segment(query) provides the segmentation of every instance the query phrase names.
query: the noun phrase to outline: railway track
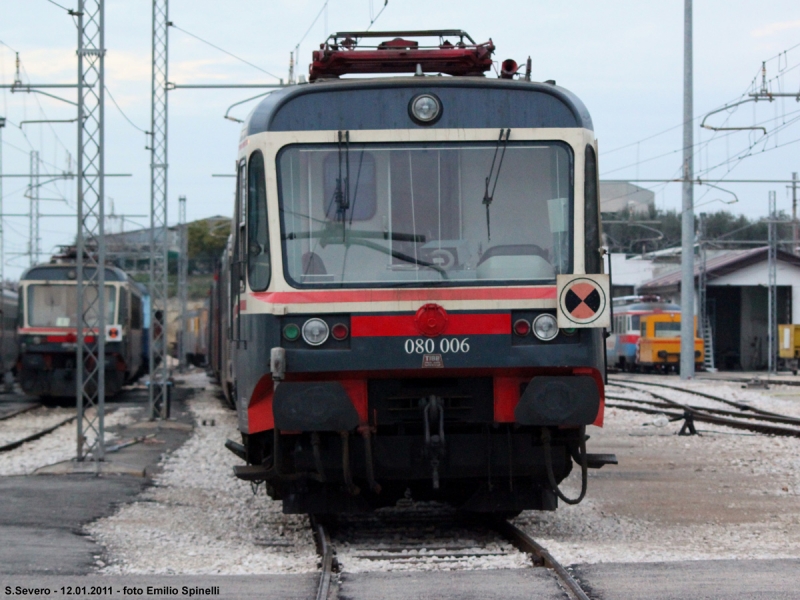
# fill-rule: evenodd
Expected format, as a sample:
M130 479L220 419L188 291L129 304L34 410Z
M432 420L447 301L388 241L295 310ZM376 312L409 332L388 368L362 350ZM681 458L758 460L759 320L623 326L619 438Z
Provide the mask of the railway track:
M42 405L38 403L31 403L29 404L24 404L24 405L0 411L0 421L8 420L16 416L35 409L41 407Z
M589 600L578 583L562 565L529 535L506 520L468 515L443 507L415 509L384 509L368 515L348 515L325 521L310 517L321 561L321 570L316 599L327 600L335 596L333 573L346 572L349 564L357 564L362 561L379 562L398 570L409 570L433 564L446 569L468 568L476 561L486 561L485 568L508 568L509 563L529 564L534 567L544 567L552 571L569 597L578 600Z
M0 430L0 442L0 454L13 450L28 442L34 441L47 435L76 420L78 414L68 414L59 420L53 421L48 415L38 416L30 413L44 405L36 403L30 403L0 414L0 422L2 426ZM10 440L9 429L4 429L10 426L19 428L18 437ZM107 416L115 409L106 410ZM36 420L44 420L46 423L37 423Z
M20 438L15 439L0 446L0 453L11 451L28 442L36 440L53 432L63 426L73 421L77 418L77 415L73 415L62 420L54 424L36 431Z
M702 392L680 388L666 384L634 381L625 381L610 377L608 384L649 395L653 400L630 398L616 395L606 394L606 398L617 402L606 404L610 407L650 414L665 414L669 419L701 422L714 424L771 435L800 437L800 418L791 417L768 411L739 402ZM736 410L683 403L646 388L649 386L670 389L679 393L715 401Z

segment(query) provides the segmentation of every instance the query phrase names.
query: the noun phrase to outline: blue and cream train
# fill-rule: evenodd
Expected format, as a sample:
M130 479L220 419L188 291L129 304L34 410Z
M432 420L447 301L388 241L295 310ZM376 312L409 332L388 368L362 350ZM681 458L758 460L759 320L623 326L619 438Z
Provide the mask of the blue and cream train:
M18 375L20 386L26 394L42 398L51 397L74 397L76 392L77 296L77 270L74 262L56 262L32 267L23 273L19 286L19 315L17 335L19 344ZM146 341L148 337L144 288L118 267L106 266L105 273L106 328L104 332L87 332L88 343L98 335L105 335L105 388L107 396L113 396L126 384L132 382L147 370Z
M225 258L229 285L214 296L222 314L210 320L218 329L212 351L223 374L230 360L229 394L237 409L241 438L226 445L244 460L234 471L243 480L262 482L287 512L336 513L392 505L400 498L438 499L472 511L512 513L525 509L554 509L559 499L579 502L586 490L586 469L616 461L613 456L586 454L586 427L603 425L604 332L610 308L607 277L602 274L596 143L589 113L578 98L553 82L536 83L511 60L501 63L499 79L484 75L492 66L493 43L477 44L463 31L335 34L314 54L309 83L287 87L261 101L244 123L239 146L232 242ZM568 498L558 488L575 463L584 475L580 497ZM346 78L351 73L400 73L394 77ZM439 39L425 47L416 38L432 35Z

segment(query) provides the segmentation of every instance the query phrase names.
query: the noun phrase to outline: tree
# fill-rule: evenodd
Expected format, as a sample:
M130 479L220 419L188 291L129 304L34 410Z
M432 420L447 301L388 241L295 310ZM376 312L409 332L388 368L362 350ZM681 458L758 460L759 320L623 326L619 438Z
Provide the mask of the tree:
M211 265L220 257L227 243L230 232L230 219L206 219L192 222L188 224L188 251L190 266Z
M680 246L682 225L680 213L674 210L664 211L652 208L647 215L633 214L626 210L617 213L604 215L604 232L607 242L613 252L639 253ZM743 215L736 216L726 210L712 213L704 213L705 227L705 240L713 245L720 247L734 247L736 241L761 242L768 243L768 222L764 219L751 219ZM776 219L785 222L777 225L777 236L779 243L785 244L792 239L791 223L785 213L780 212ZM695 231L698 232L701 215L695 214ZM751 243L745 247L752 247Z

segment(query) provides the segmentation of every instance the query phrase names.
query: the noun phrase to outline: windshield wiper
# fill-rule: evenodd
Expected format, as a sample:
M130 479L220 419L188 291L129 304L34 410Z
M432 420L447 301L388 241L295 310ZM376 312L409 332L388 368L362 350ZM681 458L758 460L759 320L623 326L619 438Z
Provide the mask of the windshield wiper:
M337 207L337 219L344 223L346 220L346 213L350 206L349 181L349 131L338 131L338 176L336 184L336 189L334 197ZM343 179L342 171L342 144L344 140L345 146L345 175Z
M324 228L311 232L290 232L281 236L285 240L306 239L310 238L319 240L319 245L323 248L329 244L357 245L373 249L406 262L433 269L440 273L444 279L447 279L446 272L437 265L368 241L370 239L378 239L419 243L425 243L426 239L425 235L396 232L365 231L345 229L345 223L327 222ZM340 239L339 232L340 227L346 230Z
M489 174L485 180L485 194L482 202L486 208L487 234L488 239L491 240L490 225L490 206L492 202L501 170L504 157L510 135L511 128L504 130L501 128ZM502 144L503 148L492 188L491 194L489 193L490 181L493 174L498 151Z
M346 238L369 239L379 239L406 242L426 243L426 236L421 234L402 233L398 232L353 230L347 229L343 238L339 240L340 227L337 223L329 222L325 222L324 228L318 230L309 232L292 232L282 235L282 239L286 240L305 239L320 239L323 246L329 243L348 243Z
M437 265L391 249L386 248L380 245L361 239L353 239L348 241L347 245L351 244L369 248L391 256L400 260L420 266L432 269L440 273L443 279L448 279L446 271Z

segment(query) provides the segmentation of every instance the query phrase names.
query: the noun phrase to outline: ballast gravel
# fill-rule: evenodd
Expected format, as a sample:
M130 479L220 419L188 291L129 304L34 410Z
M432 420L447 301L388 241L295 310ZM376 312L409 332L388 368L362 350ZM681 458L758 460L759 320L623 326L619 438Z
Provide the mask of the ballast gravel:
M337 545L337 558L342 570L348 573L357 573L383 571L439 571L503 569L524 568L531 566L530 557L512 547L509 543L497 542L470 545L468 537L457 551L449 552L447 548L449 544L446 540L435 541L417 550L408 550L401 553L380 551L380 547L374 550L366 550L357 546Z
M196 428L185 444L162 461L163 470L152 486L133 503L126 505L113 515L89 525L89 533L106 548L107 560L99 562L100 572L108 574L259 574L315 572L318 560L309 523L304 515L282 515L281 504L265 496L263 485L255 497L250 485L235 478L231 467L243 462L224 447L225 439L238 439L236 413L221 406L203 373L186 377L186 384L198 388L209 387L189 400L189 407L195 419Z
M0 476L27 475L42 467L73 459L76 454L76 422L72 420L62 425L52 432L38 439L28 442L14 449L0 454ZM55 425L76 414L75 408L41 407L0 422L0 445L24 438L32 434ZM117 437L108 429L120 425L126 425L134 421L134 416L138 409L134 407L120 407L107 411L105 417L106 445Z
M604 429L590 428L589 452L616 452L621 464L590 472L587 498L577 506L560 505L556 512L525 511L515 520L563 564L800 557L800 439L753 434L714 425L697 424L702 436L677 436L681 423L646 414L607 408ZM282 514L280 504L265 496L262 487L254 497L249 485L234 478L231 467L241 461L223 447L226 438L237 439L235 414L221 406L206 380L191 375L189 385L208 388L188 401L197 425L188 443L163 460L163 470L149 490L114 514L91 525L88 532L107 549L103 560L97 564L101 574L250 574L316 572L318 559L306 517ZM506 548L474 544L488 555L451 559L434 544L424 550L410 551L407 559L386 561L363 558L364 548L344 546L337 548L344 572L508 568L528 567L525 555L508 553ZM720 382L681 382L675 378L638 376L641 381L665 382L696 389L792 416L800 416L800 388L774 387L770 390L742 390L740 384ZM580 488L577 468L562 487L567 495L576 496ZM662 388L656 393L699 406L700 399ZM643 394L612 387L614 394L645 398ZM469 554L469 538L460 545Z

